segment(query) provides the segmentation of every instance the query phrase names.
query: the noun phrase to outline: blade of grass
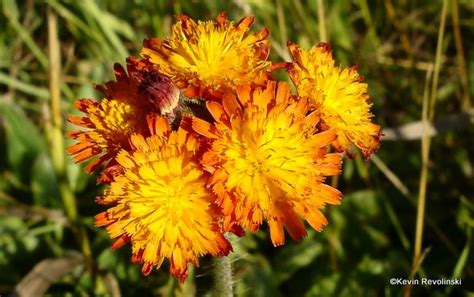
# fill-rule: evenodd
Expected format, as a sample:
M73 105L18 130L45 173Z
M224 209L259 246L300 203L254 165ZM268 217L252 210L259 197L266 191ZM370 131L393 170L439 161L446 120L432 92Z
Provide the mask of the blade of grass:
M93 41L88 43L91 47L91 51L102 57L114 56L115 54L113 50L108 42L106 42L106 38L102 35L98 25L93 17L87 12L83 12L86 21L82 20L72 12L65 6L54 0L48 0L48 6L54 9L60 17L61 17L65 20L71 33L77 37L81 36L82 33Z
M371 154L371 160L376 166L403 195L412 203L413 200L410 193L408 189L405 185L400 179L376 154ZM390 202L385 195L382 195L383 199L382 200L384 207L390 219L405 250L408 251L410 250L410 243L406 234L404 231L399 219Z
M386 165L376 154L372 154L371 159L371 160L377 167L392 183L404 196L409 197L410 197L410 193L408 189L404 184L393 171L390 170Z
M407 187L395 173L377 156L374 153L371 157L371 159L378 168L387 178L403 195L413 207L416 207L415 200L412 196ZM445 233L440 229L437 223L433 219L429 217L425 217L425 219L432 230L445 245L454 257L459 255L458 251Z
M460 278L462 274L462 272L466 266L468 260L472 242L472 228L469 228L467 232L467 238L466 243L452 273L451 278L452 279ZM447 286L445 291L446 295L446 296L450 296L450 294L454 286Z
M302 24L307 34L309 40L313 45L315 42L315 37L312 31L311 30L311 26L309 23L310 17L307 16L300 0L293 0L294 7L296 8L296 12L297 12L299 16L299 20Z
M117 58L125 58L128 54L128 52L114 30L110 23L110 19L112 16L107 12L101 11L96 2L89 0L80 3L82 3L81 7L86 14L93 16L95 20L106 37L113 46L118 56Z
M453 28L454 38L456 49L456 56L458 61L459 73L460 78L463 91L462 100L462 109L465 111L470 109L471 105L470 98L470 94L469 81L466 63L464 56L464 51L462 41L462 36L460 31L459 12L459 0L452 0L452 22Z
M423 127L421 143L422 149L421 148L422 161L419 184L419 190L417 207L416 224L414 251L412 266L410 277L414 276L418 270L422 261L421 256L421 248L424 223L424 216L426 200L426 192L429 157L427 153L429 150L429 144L427 147L427 142L430 141L427 124L428 124L429 96L429 85L433 69L429 68L426 74L425 85L423 97L422 118ZM411 293L412 284L405 286L404 296L409 297Z
M277 0L277 12L278 26L280 33L280 43L284 44L288 41L287 32L287 27L285 19L284 6L283 8L282 2L281 0Z
M10 54L12 62L9 67L9 73L11 78L16 78L20 70L21 66L21 62L23 54L23 40L17 36L10 49L12 54ZM26 12L23 21L22 25L26 30L31 32L36 29L31 26L33 17L34 4L32 0L27 0L25 7ZM9 86L8 93L12 96L8 99L12 100L15 96L15 88ZM40 25L41 21L34 23Z
M50 121L47 125L47 130L50 131L50 147L53 164L58 180L59 189L63 202L67 216L73 223L77 223L78 215L76 200L73 192L69 185L67 178L64 141L62 127L63 123L61 109L60 86L61 66L60 45L58 37L57 22L57 17L53 10L48 8L47 16L48 24L49 69L50 83L50 92L51 116ZM75 231L78 241L80 242L82 251L89 265L89 269L92 270L92 255L90 245L85 229L77 227Z
M329 42L326 29L325 10L324 6L324 2L323 0L319 0L317 1L318 15L319 35L320 42Z
M51 127L50 131L51 155L55 171L60 177L64 176L65 172L64 144L62 126L63 125L61 113L60 84L60 69L61 65L60 58L59 41L57 37L57 19L55 14L50 10L48 10L48 35L49 57L49 77L50 99L51 118L49 123ZM72 193L67 193L66 189L63 189L63 194L64 203L68 217L74 221L77 219L77 209L75 204L75 200Z
M426 203L426 197L428 177L428 168L430 149L431 139L427 132L426 125L431 122L434 116L435 106L437 95L438 83L441 66L441 60L444 36L445 26L447 14L448 0L444 0L441 13L441 18L439 27L433 78L429 97L425 87L425 95L423 99L423 105L422 120L424 124L424 131L422 139L422 149L421 153L422 157L422 166L420 176L419 188L418 205L416 223L415 240L413 260L413 268L412 273L413 275L421 264L420 258L422 247L423 234ZM405 293L405 296L410 296L411 286L407 286ZM429 75L429 70L427 73L427 82Z
M385 0L384 2L387 14L390 20L398 33L398 34L400 38L401 44L408 56L410 61L412 60L411 58L413 55L413 50L410 44L409 39L401 23L397 17L395 9L391 0Z
M409 252L411 247L410 242L404 230L403 229L402 225L391 204L385 196L384 194L383 197L382 202L391 222L394 227L401 242L404 248L407 252Z
M0 84L4 84L30 95L45 99L49 98L49 92L47 89L35 86L21 81L13 78L5 74L0 72Z
M381 56L382 56L381 49L382 49L380 40L379 39L376 32L370 12L368 4L366 0L359 0L358 3L361 10L362 15L367 27L368 33L369 38L371 39L376 57Z
M35 42L32 38L31 35L14 16L8 8L4 8L4 14L7 18L13 29L17 32L19 37L21 38L37 59L43 68L47 70L48 64L48 60L46 56L40 48Z

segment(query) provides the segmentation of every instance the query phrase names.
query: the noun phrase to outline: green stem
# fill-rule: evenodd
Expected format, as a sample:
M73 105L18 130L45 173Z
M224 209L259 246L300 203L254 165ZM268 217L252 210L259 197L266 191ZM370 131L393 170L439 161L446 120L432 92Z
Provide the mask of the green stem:
M218 297L233 297L233 278L231 260L229 256L217 258L213 259L214 269L213 273L214 275L214 292L213 296Z
M189 265L188 270L188 275L182 287L182 291L184 296L187 297L192 297L196 296L195 292L196 290L194 281L195 277L195 269L194 265Z
M443 46L444 35L448 4L448 0L444 0L442 9L438 35L436 52L430 96L427 95L428 84L425 87L425 92L423 100L423 109L422 113L423 129L423 133L421 143L421 155L422 159L418 197L418 205L416 221L415 238L413 261L412 276L414 276L416 272L420 267L423 259L422 248L426 203L428 176L428 167L430 156L430 150L431 140L427 131L427 127L432 121L434 117L435 107L437 96L437 92ZM411 295L411 285L408 285L405 290L405 296L408 297ZM429 69L427 75L427 81L428 83L431 69Z
M73 191L68 183L67 176L65 156L64 135L62 129L63 124L61 112L61 95L60 91L61 75L61 63L60 46L57 27L57 18L51 9L48 9L47 17L48 25L48 42L49 50L48 55L49 65L49 85L50 105L51 115L49 121L46 125L47 131L50 131L50 151L54 168L58 181L60 194L65 210L67 216L73 225L73 230L81 247L83 253L88 262L88 265L91 270L92 264L90 243L86 234L86 230L77 224L78 214L75 196Z
M319 0L317 1L318 15L319 37L319 41L322 42L329 42L326 27L325 13L324 2L323 0Z
M433 73L433 78L429 100L424 99L423 114L423 119L424 127L422 141L422 168L420 180L419 195L418 207L416 225L416 229L414 255L413 265L415 266L417 263L421 254L424 223L424 216L426 201L427 180L428 170L429 156L431 140L428 136L426 126L433 120L437 95L438 82L441 63L442 50L448 3L448 1L444 0L441 15L441 19L438 36L435 63Z

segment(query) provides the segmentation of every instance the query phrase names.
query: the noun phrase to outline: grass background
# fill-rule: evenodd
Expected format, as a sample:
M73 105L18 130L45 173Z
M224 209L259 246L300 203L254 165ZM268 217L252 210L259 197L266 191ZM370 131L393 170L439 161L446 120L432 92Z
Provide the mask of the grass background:
M323 39L332 43L337 63L346 66L357 64L368 82L376 121L384 127L386 135L378 152L370 161L345 159L342 176L330 181L345 193L342 205L330 207L325 211L330 223L322 233L310 231L308 238L298 243L289 240L283 247L273 248L266 231L235 239L235 251L232 255L236 296L407 296L407 287L390 285L389 279L393 277L463 278L462 286L415 286L410 290L411 296L474 296L474 263L471 249L474 220L474 183L473 166L474 146L473 111L470 100L473 95L474 61L474 3L468 0L432 1L361 0L187 1L104 0L64 1L2 0L0 6L0 192L0 295L5 296L15 291L21 296L33 296L47 289L46 296L211 296L212 278L212 262L206 257L183 285L169 277L167 265L147 277L140 276L138 265L129 262L130 251L128 246L116 251L108 249L111 242L104 231L93 226L93 216L102 210L93 200L104 189L95 185L95 178L86 174L66 156L63 148L71 143L63 138L64 131L72 128L64 120L69 113L74 113L72 105L76 98L100 98L91 85L113 79L112 64L116 62L124 63L127 55L138 55L143 38L168 34L174 15L184 13L196 19L211 19L223 10L235 21L250 13L256 17L254 29L271 28L272 61L290 60L285 44L289 39L307 48ZM424 226L418 236L424 235L417 264L413 267L417 216ZM433 122L436 129L431 138L421 124L422 119ZM426 213L416 214L420 201L426 201Z

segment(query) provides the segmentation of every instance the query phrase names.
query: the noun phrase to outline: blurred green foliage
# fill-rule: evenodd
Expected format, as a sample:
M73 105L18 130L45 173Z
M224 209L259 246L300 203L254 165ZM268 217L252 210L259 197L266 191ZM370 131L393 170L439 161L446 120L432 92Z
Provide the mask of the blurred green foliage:
M250 13L256 17L254 28L270 27L273 61L289 60L286 43L289 39L307 48L320 41L319 1L290 0L258 1L104 0L64 1L2 0L0 8L0 187L0 295L12 293L16 285L43 259L64 257L82 249L75 230L65 216L60 196L60 185L51 160L48 124L51 117L49 109L47 10L58 16L62 61L62 80L61 89L63 117L74 112L72 104L75 99L85 97L99 98L92 85L113 79L113 62L124 63L126 56L139 54L143 38L168 34L175 15L183 13L197 19L211 19L223 10L235 21ZM322 233L310 231L307 239L297 243L290 240L282 247L273 248L265 231L234 239L235 249L233 256L236 296L401 296L406 288L389 284L391 277L407 278L411 275L418 186L421 166L420 140L395 139L383 142L377 156L406 187L390 182L389 172L369 161L345 159L344 172L337 182L345 196L340 206L330 206L325 212L331 222ZM385 127L395 127L420 120L427 65L434 62L442 1L374 0L324 0L326 30L338 63L346 66L357 64L369 85L376 122ZM425 257L415 277L441 278L462 277L463 286L414 286L411 296L474 296L474 259L471 247L474 222L474 177L473 172L474 132L471 120L433 137L430 162L423 248ZM93 226L93 216L103 210L93 202L103 189L95 185L95 178L86 174L67 157L67 185L74 191L80 215L79 221L74 223L85 230L91 242L92 264L74 267L64 276L52 282L46 296L117 296L118 291L124 296L211 296L211 259L205 258L183 286L170 277L166 265L146 278L141 276L138 265L131 263L129 246L113 252L109 248L111 242L105 231ZM466 100L473 96L474 60L473 1L450 1L444 42L435 120L472 112ZM466 66L461 62L454 32L458 20ZM472 79L463 83L462 70ZM459 16L452 13L458 4Z

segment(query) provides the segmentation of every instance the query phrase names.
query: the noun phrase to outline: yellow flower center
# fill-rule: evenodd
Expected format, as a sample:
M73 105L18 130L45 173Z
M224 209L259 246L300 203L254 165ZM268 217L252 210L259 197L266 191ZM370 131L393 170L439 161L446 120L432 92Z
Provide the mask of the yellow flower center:
M199 256L209 253L215 255L229 252L228 243L218 230L213 205L215 198L206 187L207 177L196 162L194 156L198 146L196 138L181 129L175 132L167 131L168 135L156 135L146 138L139 134L133 135L130 140L135 150L134 152L121 151L117 157L117 161L123 168L123 173L116 177L103 198L104 203L111 203L115 205L97 219L99 225L106 225L111 237L125 237L130 239L134 256L143 264L143 273L149 273L149 269L154 266L159 267L165 258L171 259L172 273L181 278L185 277L188 262L197 263ZM164 118L161 122L167 122Z
M326 44L315 46L308 51L302 49L294 44L290 44L289 49L293 56L294 63L289 71L290 76L297 88L299 95L308 97L313 108L319 110L321 117L321 121L326 127L334 129L338 137L333 144L338 151L350 151L351 144L359 147L367 158L379 146L380 127L371 122L372 115L370 111L371 104L369 98L367 84L362 82L363 78L357 73L356 67L346 68L335 66L330 50Z
M200 209L195 211L205 212L209 203L205 201L210 195L205 189L205 178L202 177L202 173L193 163L183 164L183 160L177 157L173 157L165 161L154 161L150 163L141 165L137 177L141 180L136 180L138 188L126 188L130 191L128 195L132 198L129 203L132 216L137 217L147 217L141 221L145 225L151 230L156 231L165 228L180 228L185 223L181 220L198 204Z
M235 123L234 129L221 140L216 141L215 148L221 148L227 162L222 166L229 176L225 186L230 189L237 188L250 203L255 205L259 204L262 209L267 210L273 201L299 196L305 191L304 186L308 181L309 176L305 173L313 163L310 151L311 141L306 140L302 126L302 118L298 119L287 113L281 113L269 119L265 119L266 114L254 106L245 111L242 124Z
M202 157L202 164L212 175L208 183L218 197L216 201L224 213L241 226L255 232L264 220L268 222L271 238L274 245L284 244L284 227L293 239L300 239L307 234L300 217L306 220L316 230L321 230L327 222L320 210L327 204L335 204L339 202L340 192L322 183L326 176L339 174L341 157L337 154L328 154L326 147L337 137L333 130L316 133L316 125L319 119L317 112L308 113L309 104L306 98L292 97L289 84L269 82L265 89L253 89L249 86L237 88L237 98L230 92L223 98L222 104L209 101L206 105L216 122L212 125L202 119L193 119L192 128L198 133L213 140L211 147ZM224 225L234 223L225 221Z
M137 132L138 116L134 107L131 105L122 101L110 99L102 99L100 103L99 107L91 107L96 110L90 112L89 117L91 121L95 126L95 131L102 136L96 138L98 144L103 147L106 148L112 144L119 146L130 137L129 136ZM112 142L108 142L107 140L112 140Z
M249 17L244 19L236 26L225 18L221 17L217 22L213 21L197 22L186 17L181 17L180 21L174 25L171 36L163 40L151 40L142 51L143 55L149 58L151 62L159 65L162 73L172 78L177 85L183 87L190 85L205 89L210 89L216 91L232 88L247 83L259 81L264 77L263 73L271 64L266 61L268 50L268 42L266 38L269 32L265 29L259 33L246 36L253 19Z

